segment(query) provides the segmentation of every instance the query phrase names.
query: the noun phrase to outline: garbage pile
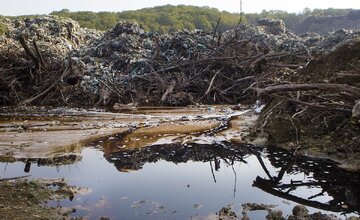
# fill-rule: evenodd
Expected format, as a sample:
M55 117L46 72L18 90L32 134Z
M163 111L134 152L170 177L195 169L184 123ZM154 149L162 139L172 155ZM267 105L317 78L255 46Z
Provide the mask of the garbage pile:
M329 33L328 34L324 36L314 33L306 33L299 36L303 39L305 45L310 49L313 55L315 54L322 55L327 52L332 51L341 46L352 42L360 37L360 31L358 30L346 30L342 29L337 31Z
M81 28L78 23L70 19L53 16L29 18L3 22L8 26L8 33L0 38L0 104L5 105L52 105L61 106L66 105L77 106L112 105L116 103L146 105L161 105L216 104L238 103L253 97L252 87L276 83L285 76L306 65L312 58L315 50L329 51L342 41L355 37L355 32L339 36L340 32L324 37L309 34L301 38L290 32L281 20L261 19L258 25L241 25L237 28L223 33L197 30L186 30L162 35L144 31L142 27L136 23L120 22L113 28L104 33L98 31Z
M39 50L47 53L47 55L54 56L58 58L63 58L67 57L69 52L80 47L80 46L97 37L99 37L101 32L94 30L83 28L81 28L77 22L67 18L62 18L54 16L45 16L41 17L20 19L15 20L12 22L8 19L4 19L4 21L8 27L8 32L6 38L17 41L20 36L23 36L28 44L31 45L33 41L36 41Z
M161 35L144 31L138 24L122 22L117 25L91 44L75 52L71 55L82 61L86 67L80 87L88 93L94 94L98 97L96 104L111 105L116 102L125 103L136 103L142 105L184 105L202 103L237 103L249 97L249 93L244 91L259 78L270 65L272 69L287 67L293 68L308 62L311 58L307 48L298 37L288 31L282 22L263 19L260 26L247 26L243 25L234 30L223 33L209 33L199 30L190 31L186 30L174 33Z
M7 33L0 37L0 103L5 105L14 104L28 104L49 105L53 104L58 105L65 103L59 100L61 92L59 91L63 85L61 84L63 79L66 75L71 75L72 69L67 68L70 62L67 58L72 51L100 36L101 32L82 28L81 29L78 23L70 19L53 16L46 16L42 17L19 19L13 21L6 19L2 19L2 23L7 25Z
M356 30L360 30L360 10L350 10L347 15L339 16L312 16L308 17L302 22L294 28L294 32L299 33L311 32L315 32L324 35L330 32L333 32L341 29Z

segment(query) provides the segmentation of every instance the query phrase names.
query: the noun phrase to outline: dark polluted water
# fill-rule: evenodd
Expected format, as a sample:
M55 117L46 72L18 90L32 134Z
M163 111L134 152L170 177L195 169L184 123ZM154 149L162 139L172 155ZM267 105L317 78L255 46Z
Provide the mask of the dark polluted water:
M231 205L241 219L241 203L260 203L277 205L276 209L282 210L285 216L290 214L293 207L297 204L303 204L307 206L311 213L318 211L325 213L331 213L343 218L347 216L359 214L360 204L359 174L346 172L337 168L332 162L301 157L295 157L286 151L257 148L251 145L235 145L228 143L221 143L210 145L182 145L178 144L166 145L159 145L138 149L113 151L116 141L112 138L90 144L82 150L81 157L67 157L66 165L58 165L61 161L49 163L45 160L38 160L28 161L27 166L25 162L5 163L0 163L0 176L4 178L30 174L32 178L67 178L70 185L89 188L89 192L84 195L77 195L72 199L49 203L54 206L75 207L76 211L72 216L85 216L89 219L98 219L102 216L106 216L112 219L205 219L212 213L217 213L223 206ZM263 211L249 212L251 219L264 219L267 213Z

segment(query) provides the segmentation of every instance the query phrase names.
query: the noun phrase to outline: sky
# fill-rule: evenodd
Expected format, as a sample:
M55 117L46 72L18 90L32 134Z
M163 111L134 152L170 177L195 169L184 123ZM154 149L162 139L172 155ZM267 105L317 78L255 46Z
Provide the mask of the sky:
M0 0L0 15L17 15L40 14L47 14L53 11L57 11L65 8L71 11L108 11L117 12L127 10L134 10L149 7L164 5L168 4L175 5L183 4L184 5L207 6L231 12L239 12L240 4L240 0L157 0ZM317 8L321 9L328 8L349 8L360 9L360 0L242 0L243 4L243 12L247 13L254 12L260 12L263 10L282 10L290 12L301 12L306 7L312 9Z

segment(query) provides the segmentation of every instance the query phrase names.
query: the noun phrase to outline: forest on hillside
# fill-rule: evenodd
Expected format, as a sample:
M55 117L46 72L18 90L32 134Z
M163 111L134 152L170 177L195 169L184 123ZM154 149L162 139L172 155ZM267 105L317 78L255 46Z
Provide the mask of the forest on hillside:
M206 31L210 31L214 30L220 17L220 20L217 31L223 31L234 28L239 24L240 18L240 13L231 13L208 7L201 7L181 5L178 6L167 5L150 8L146 8L132 11L114 12L95 12L85 11L73 12L67 9L52 12L51 15L55 15L70 18L79 22L82 27L102 30L106 30L112 27L117 23L122 20L139 23L148 31L163 33L172 32L179 30L186 29L190 30L197 29L201 29ZM316 9L312 10L306 8L300 13L289 13L285 11L274 10L270 11L263 11L260 13L249 13L241 15L241 22L248 24L255 24L259 19L264 17L284 20L287 27L294 32L297 32L297 28L309 17L344 16L352 9L336 9L332 8L326 9ZM5 32L6 28L0 24L0 34ZM30 16L21 16L25 18ZM18 17L9 17L13 19Z

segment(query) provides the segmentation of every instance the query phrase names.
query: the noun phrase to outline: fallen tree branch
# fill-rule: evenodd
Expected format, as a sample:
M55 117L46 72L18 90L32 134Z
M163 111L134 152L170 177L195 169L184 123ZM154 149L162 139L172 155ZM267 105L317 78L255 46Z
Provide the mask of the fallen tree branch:
M221 94L225 94L226 93L234 87L240 83L242 83L250 80L254 80L255 78L255 76L246 76L248 77L241 78L234 81L233 85L222 91Z
M37 55L40 60L41 66L44 67L45 67L45 64L42 56L38 48L37 44L35 40L33 40L33 45L37 54Z
M162 102L165 101L168 95L168 94L172 93L175 87L176 83L175 79L174 81L173 79L163 95L162 96L161 100Z
M276 93L278 93L296 91L308 91L313 90L326 91L341 92L345 92L349 94L354 100L360 99L360 89L357 88L346 84L332 84L318 83L314 83L312 84L293 84L279 85L271 86L264 88L255 88L256 91L259 96L268 95Z
M187 61L179 63L178 64L166 67L164 67L161 69L154 71L156 73L163 73L175 70L177 70L181 67L185 67L193 65L199 65L203 63L214 61L223 61L230 60L243 59L240 57L233 56L231 57L210 57L201 59L194 61ZM142 75L147 75L153 73L151 72L147 73L145 73Z
M9 178L4 178L0 179L0 182L6 182L4 181L14 180L26 178L30 177L32 175L27 175L25 176L21 176Z
M286 67L295 69L301 67L299 66L304 66L304 64L294 64L278 63L271 63L268 65L275 67Z
M41 68L40 67L40 63L39 60L30 49L27 44L23 35L21 33L18 37L19 40L27 55L32 59L35 64L37 69Z
M215 27L213 33L213 41L215 39L218 27L221 19L221 14L218 19Z
M307 107L319 109L321 110L332 111L342 112L345 113L352 114L352 110L350 109L341 108L330 106L323 105L316 103L303 102L303 101L293 99L289 99L288 101L294 103L309 106Z
M211 90L211 88L217 75L222 71L222 69L218 71L217 71L212 78L208 87L207 92L206 90L205 95L209 94L209 93Z
M299 130L297 126L295 124L291 116L288 116L288 117L291 122L294 129L295 129L296 139L297 146L299 147Z
M18 103L19 107L21 105L24 105L32 102L42 96L49 92L57 83L61 81L64 76L65 76L69 69L68 66L64 71L60 78L58 79L50 86L42 92L37 95L34 96L24 100L22 102Z

